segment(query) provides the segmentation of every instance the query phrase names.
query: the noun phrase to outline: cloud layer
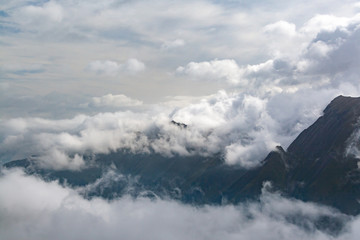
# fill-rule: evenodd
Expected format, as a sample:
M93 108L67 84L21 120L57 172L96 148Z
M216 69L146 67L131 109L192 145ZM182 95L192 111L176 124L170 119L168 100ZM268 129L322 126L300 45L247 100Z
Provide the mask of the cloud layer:
M3 161L22 158L32 155L37 155L41 163L47 167L72 169L82 166L81 156L96 153L107 153L121 149L127 149L134 152L142 152L149 153L153 151L170 157L177 154L184 155L210 155L222 152L226 161L231 164L239 164L244 167L252 167L258 164L266 155L270 151L280 144L286 147L299 133L316 119L330 99L336 95L339 91L324 89L326 90L313 90L312 97L308 97L309 91L299 91L291 94L283 93L266 98L255 97L248 94L230 94L223 91L208 97L197 103L174 110L169 107L136 112L132 111L127 111L99 113L93 116L79 115L71 119L53 120L38 118L19 118L6 120L1 122L1 145L0 150ZM119 105L138 106L140 102L121 95L106 95L100 98L94 98L88 107L95 105L96 109L110 105ZM189 125L187 128L181 128L171 123L172 120ZM303 98L301 102L296 100Z
M0 195L0 226L1 234L4 239L78 239L116 239L120 237L126 239L258 239L320 239L358 239L360 219L345 216L332 209L309 203L284 198L276 193L269 193L265 189L259 202L244 203L237 206L206 206L197 208L166 200L152 200L144 198L133 199L125 197L111 201L95 198L88 200L81 197L76 190L60 186L55 182L45 182L33 176L27 176L19 170L3 171L0 177L0 191L4 193ZM344 231L337 236L332 236L330 229L319 230L318 224L322 218L329 218L333 221L341 221L345 226Z

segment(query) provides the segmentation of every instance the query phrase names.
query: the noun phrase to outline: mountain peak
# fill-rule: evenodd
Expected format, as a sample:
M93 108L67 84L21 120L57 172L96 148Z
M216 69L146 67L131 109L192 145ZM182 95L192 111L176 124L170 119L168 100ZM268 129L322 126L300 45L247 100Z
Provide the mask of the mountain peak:
M307 158L318 158L323 152L333 152L339 154L343 154L345 151L347 140L358 127L358 121L360 117L360 98L338 96L325 108L324 113L316 122L300 134L287 149L288 152Z
M324 109L324 114L329 114L333 113L342 114L347 112L351 110L354 115L354 117L359 117L360 113L360 97L354 97L339 95L339 96L333 99L328 106Z

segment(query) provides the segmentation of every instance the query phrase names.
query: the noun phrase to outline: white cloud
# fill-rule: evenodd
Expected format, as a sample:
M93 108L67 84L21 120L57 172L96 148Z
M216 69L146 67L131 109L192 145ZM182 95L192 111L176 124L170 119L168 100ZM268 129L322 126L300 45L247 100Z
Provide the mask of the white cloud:
M32 5L24 7L21 12L29 19L26 21L32 21L37 22L51 20L49 21L60 22L63 20L64 15L64 11L61 5L60 5L55 1L48 1L50 2L46 2L43 6L36 6Z
M292 37L296 35L297 33L295 24L284 21L278 21L278 22L267 25L264 28L265 33L269 33L273 34L280 35L280 37Z
M324 87L341 82L351 82L357 84L354 76L358 76L359 72L355 66L360 56L355 42L359 40L359 32L358 27L360 23L360 19L358 15L348 18L341 18L329 15L317 15L309 20L301 27L297 31L294 24L283 21L281 21L265 26L264 31L269 38L269 51L273 57L268 60L258 64L240 66L233 60L228 59L224 60L215 60L207 62L191 62L184 67L178 67L176 71L178 73L185 74L196 80L215 80L237 86L260 97L266 94L276 94L283 91L292 91L315 86L323 85Z
M130 58L132 59L129 59L125 62L124 67L126 70L127 71L131 73L135 73L140 72L145 70L145 64L142 62L134 58Z
M231 84L237 84L242 83L243 79L241 79L241 71L239 67L235 61L231 59L217 60L218 59L207 62L192 62L188 63L185 67L178 67L176 71L179 74L185 74L195 79L218 81L225 81Z
M243 89L248 92L257 91L259 95L262 90L269 91L276 90L277 80L291 74L295 67L290 65L286 60L276 59L253 65L239 66L234 59L226 59L222 60L214 60L207 62L190 62L184 67L180 66L176 70L177 75L184 75L189 77L194 80L209 81L215 81L223 83L231 87L236 87L239 89Z
M103 74L112 76L116 76L119 72L121 69L121 64L120 66L117 62L108 60L102 61L98 60L96 61L90 62L87 67L87 70L92 71L98 74Z
M264 190L259 202L251 202L238 205L193 207L173 201L159 200L153 200L142 198L134 199L126 197L109 201L98 198L87 200L81 197L76 190L60 186L55 182L45 182L33 176L27 176L19 170L3 171L0 177L0 191L7 194L0 194L0 213L2 217L0 227L2 238L7 239L34 239L38 240L51 238L68 239L116 239L120 236L125 239L270 239L340 239L347 240L359 238L359 218L351 219L331 209L314 204L284 198L275 193L270 193ZM346 231L334 236L324 231L320 231L316 226L316 221L320 221L321 217L335 218L345 224Z
M114 62L116 61L106 60L104 61L98 60L90 62L86 68L86 70L93 72L97 74L102 74L112 76L116 76L122 72L134 74L145 70L145 64L142 62L134 58L132 58L121 64L122 63Z
M72 157L69 156L63 152L55 148L48 151L43 155L34 158L39 165L39 167L47 169L50 168L50 169L61 170L65 169L74 170L78 170L85 166L85 163L81 155L76 154ZM51 161L48 160L51 159Z
M315 37L319 32L323 31L327 31L332 32L339 28L346 28L350 24L352 20L351 18L343 17L339 17L332 15L316 15L316 16L312 18L304 24L304 26L299 30L301 33L310 34L311 37Z
M185 45L185 41L182 39L176 39L172 41L167 41L162 44L161 47L162 50L169 50L174 48L178 48L183 46Z

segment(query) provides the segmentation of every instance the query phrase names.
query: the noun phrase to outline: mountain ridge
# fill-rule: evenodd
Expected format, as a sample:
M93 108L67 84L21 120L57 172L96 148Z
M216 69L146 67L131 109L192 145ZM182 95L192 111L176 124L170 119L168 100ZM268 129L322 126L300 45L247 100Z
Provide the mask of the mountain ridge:
M322 116L300 134L289 146L286 151L279 145L275 150L270 152L260 165L252 169L245 169L224 164L219 154L210 157L196 156L184 157L179 155L169 158L156 154L135 154L124 151L120 151L108 154L100 154L96 156L95 164L88 168L77 172L40 169L33 164L31 158L22 160L14 161L4 164L5 168L23 167L28 174L36 174L47 180L56 180L77 187L97 182L107 171L114 171L117 175L126 176L118 181L112 180L102 185L98 185L86 193L86 197L99 196L112 199L129 193L128 179L137 179L132 182L130 194L136 197L146 192L148 197L168 197L192 204L221 204L225 202L235 204L250 199L258 199L264 182L271 182L274 189L289 197L315 202L334 207L347 214L356 215L360 213L360 174L358 165L359 159L348 153L349 140L353 133L359 129L358 121L360 117L360 98L338 96L326 107ZM172 123L184 129L188 126L173 121Z

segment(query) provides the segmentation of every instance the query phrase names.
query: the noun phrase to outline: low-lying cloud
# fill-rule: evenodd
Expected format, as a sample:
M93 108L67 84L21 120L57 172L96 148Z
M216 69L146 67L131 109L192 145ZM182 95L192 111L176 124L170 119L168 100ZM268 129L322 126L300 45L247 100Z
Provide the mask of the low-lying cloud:
M89 239L116 239L120 237L124 239L267 239L346 239L358 239L360 221L357 217L353 218L343 215L335 210L312 203L307 203L282 197L277 193L270 193L264 189L259 202L251 202L235 205L194 207L169 200L124 197L110 201L99 198L88 200L80 196L77 190L61 186L55 182L45 182L33 176L27 176L20 170L2 171L0 178L0 191L5 194L0 194L0 230L2 238L7 239ZM325 218L331 218L335 226L336 221L341 222L340 227L343 223L343 230L338 234L331 229L323 229L318 224Z
M221 91L198 102L175 110L170 107L138 112L126 111L98 113L92 116L80 115L70 119L54 120L39 118L18 118L1 121L1 143L0 150L3 161L36 155L40 163L44 166L57 169L68 168L72 169L83 166L82 156L97 153L107 153L121 149L126 149L135 153L141 152L145 153L156 152L170 157L177 154L185 156L192 155L211 155L222 152L227 163L234 164L239 164L245 167L252 167L256 165L277 145L287 146L296 136L299 132L311 124L319 115L330 99L336 96L338 92L333 90L314 90L312 97L305 97L310 91L287 94L283 93L266 99L244 94L232 94ZM139 103L121 95L112 100L128 100L132 103ZM171 123L172 120L189 125L186 129ZM99 103L115 96L106 95L97 99ZM300 103L296 100L300 98L304 98Z

